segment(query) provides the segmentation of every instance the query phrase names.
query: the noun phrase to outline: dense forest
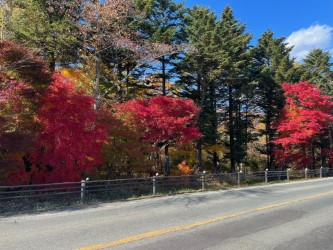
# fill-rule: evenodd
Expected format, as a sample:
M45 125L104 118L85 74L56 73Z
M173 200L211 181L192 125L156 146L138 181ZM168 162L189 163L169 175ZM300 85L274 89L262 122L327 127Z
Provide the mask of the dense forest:
M275 37L273 30L268 30L254 43L244 23L234 16L232 6L226 6L219 17L208 8L200 6L188 8L171 0L0 0L0 183L20 184L76 181L88 176L94 179L107 179L153 175L157 173L164 175L184 175L205 170L212 173L245 171L297 169L327 167L333 163L333 101L333 64L329 51L314 49L300 62L290 56L291 48L282 37Z

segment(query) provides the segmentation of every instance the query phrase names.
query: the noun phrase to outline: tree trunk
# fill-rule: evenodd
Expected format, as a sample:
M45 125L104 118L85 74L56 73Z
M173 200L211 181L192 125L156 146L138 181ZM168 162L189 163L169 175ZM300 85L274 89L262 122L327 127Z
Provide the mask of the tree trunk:
M321 158L322 164L321 163L323 171L326 171L326 166L327 168L326 161L326 157L323 157Z
M165 146L165 175L168 176L170 175L170 168L169 153L169 147L168 142Z
M234 103L233 101L232 90L233 90L231 86L228 87L229 97L228 95L229 101L229 106L228 110L229 116L229 128L230 146L230 153L229 151L230 157L230 168L232 173L234 173L236 171L235 164L235 154L234 149L235 151L234 145L235 147L234 136L234 129L233 124L234 126L233 112L234 106L233 108Z
M50 55L49 68L52 73L55 72L56 64L55 58L55 54L54 52L50 52Z
M312 139L311 146L311 158L312 156L311 165L311 169L315 169L315 160L316 162L315 155L315 149L313 140Z
M332 134L333 134L332 132L332 128L329 128L329 147L332 151L333 147L333 145ZM330 160L328 164L328 168L331 169L332 167L332 161Z
M326 153L324 153L324 148L325 150L326 146L330 146L328 147L331 148L331 142L330 138L331 134L329 130L326 135L326 132L325 135L321 135L320 138L321 157L321 166L323 170L323 172L326 172L326 168L327 166L326 162L327 158ZM329 140L325 140L325 136L327 136L326 138Z
M97 111L100 107L100 91L99 84L101 76L101 57L100 53L96 53L95 55L96 63L96 69L95 67L96 72L96 76L95 83L93 88L95 103L95 107L94 107Z
M214 150L213 155L213 164L215 173L219 173L220 172L219 165L219 159L218 155Z
M129 84L129 79L127 76L126 81L126 89L125 96L127 100L128 98ZM129 75L130 73L130 66L128 62L126 65L126 75Z
M272 140L272 136L271 119L271 114L269 111L266 116L265 128L266 130L266 142L267 166L266 168L270 171L274 171L274 167L272 163L273 162L273 158L272 154L273 150L273 146L271 142Z
M249 134L250 134L248 130L249 130L249 111L248 113L249 108L247 100L245 106L246 104L245 119L245 147L244 152L245 150L245 162L247 162L248 156L248 150L249 138Z
M201 75L199 74L198 73L197 84L198 98L197 105L201 108L199 116L199 120L197 125L200 127L200 122L202 115L203 109L202 111L203 104L201 84ZM196 166L199 171L201 171L203 166L202 165L202 138L199 138L196 145Z
M165 96L166 96L166 68L165 57L162 57L162 61L161 59L162 65L162 95Z
M196 165L198 169L198 170L202 170L202 141L203 140L199 139L196 146Z

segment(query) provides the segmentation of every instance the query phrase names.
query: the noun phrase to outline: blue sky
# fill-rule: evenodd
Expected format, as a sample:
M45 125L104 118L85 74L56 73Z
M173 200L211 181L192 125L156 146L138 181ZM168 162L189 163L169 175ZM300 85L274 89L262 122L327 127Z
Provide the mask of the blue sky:
M305 56L308 51L314 48L319 48L330 51L333 56L333 0L242 0L184 0L186 1L176 0L176 2L184 2L187 7L191 7L196 4L197 5L209 7L213 11L219 16L226 5L229 4L233 10L235 18L240 20L247 25L247 30L255 36L251 44L255 44L257 40L267 29L271 28L277 37L283 36L286 37L288 43L294 46L292 54L300 60Z

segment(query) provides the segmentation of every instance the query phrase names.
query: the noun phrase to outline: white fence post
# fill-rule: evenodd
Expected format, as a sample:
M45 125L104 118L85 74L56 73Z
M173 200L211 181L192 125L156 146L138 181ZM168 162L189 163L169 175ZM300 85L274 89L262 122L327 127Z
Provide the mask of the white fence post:
M156 173L156 176L153 176L153 195L157 194L156 193L156 178L158 175L158 173Z
M305 175L305 179L309 178L308 177L308 168L305 168L305 172L304 170Z
M83 203L85 198L86 184L86 180L81 180L81 202Z
M238 176L237 180L239 180L237 182L239 187L241 183L241 179L242 169L239 173L238 171Z
M323 178L323 168L321 167L319 171L320 173L320 178Z
M203 171L203 174L201 178L202 180L202 190L205 190L205 177L206 171Z
M268 183L268 169L266 169L265 172L265 183Z
M290 169L289 167L286 171L287 175L287 179L289 182L290 178Z

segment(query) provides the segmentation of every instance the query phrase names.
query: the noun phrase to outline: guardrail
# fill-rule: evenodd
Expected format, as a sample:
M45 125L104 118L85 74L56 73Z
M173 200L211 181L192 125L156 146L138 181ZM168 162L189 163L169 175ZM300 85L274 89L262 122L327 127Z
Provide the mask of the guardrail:
M157 176L146 178L116 179L117 180L99 180L93 181L83 180L80 182L73 182L12 186L0 186L0 202L3 200L31 199L35 198L56 199L60 196L66 196L66 199L73 199L83 202L88 199L101 199L105 198L110 200L124 199L136 196L149 196L159 194L173 193L181 191L192 190L203 190L224 189L232 186L251 185L258 183L281 181L296 179L319 178L333 176L333 168L326 168L325 170L321 169L307 170L266 171L247 173L240 172L236 173L212 174L206 174L204 171L202 174L186 176Z

